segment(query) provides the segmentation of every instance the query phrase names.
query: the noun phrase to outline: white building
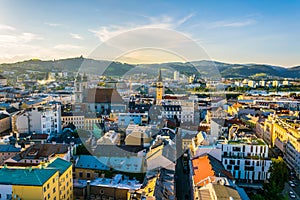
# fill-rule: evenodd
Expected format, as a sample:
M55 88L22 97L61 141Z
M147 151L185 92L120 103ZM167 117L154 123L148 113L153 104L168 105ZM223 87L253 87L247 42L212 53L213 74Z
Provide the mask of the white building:
M165 117L170 118L174 118L176 114L177 118L182 122L180 123L194 123L195 121L195 102L194 100L178 99L167 99L163 101L164 106L163 104L162 116Z
M19 133L33 133L31 132L39 133L43 133L50 134L50 136L53 136L57 134L61 133L61 106L57 104L55 105L45 106L41 106L30 108L27 110L22 114L17 117L16 122L16 127Z
M217 144L217 148L220 148L222 151L222 162L226 170L231 171L234 178L242 182L254 183L255 182L261 182L265 180L270 176L268 172L271 162L268 158L268 147L265 142L261 139L239 138L236 140L222 141Z

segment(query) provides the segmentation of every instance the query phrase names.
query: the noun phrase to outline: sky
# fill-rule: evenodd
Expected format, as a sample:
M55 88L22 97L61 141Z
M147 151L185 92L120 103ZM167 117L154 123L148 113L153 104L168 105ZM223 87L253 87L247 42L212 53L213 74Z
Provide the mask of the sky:
M118 1L112 0L108 1L92 0L87 1L79 0L67 0L63 1L57 0L0 0L0 63L9 62L14 62L36 58L44 60L57 59L82 56L91 57L96 54L97 59L117 60L132 63L155 63L169 61L189 61L203 58L230 63L260 63L288 67L300 65L300 11L300 0L283 1L275 0L231 0L225 1L221 0L209 1L198 0L192 1L148 1L138 0ZM193 55L197 49L185 44L182 40L187 40L191 43L197 44L206 55L197 57L191 56L187 59L186 55ZM107 45L115 48L104 48L97 52L98 47ZM184 57L180 52L186 52ZM152 31L158 29L163 31Z

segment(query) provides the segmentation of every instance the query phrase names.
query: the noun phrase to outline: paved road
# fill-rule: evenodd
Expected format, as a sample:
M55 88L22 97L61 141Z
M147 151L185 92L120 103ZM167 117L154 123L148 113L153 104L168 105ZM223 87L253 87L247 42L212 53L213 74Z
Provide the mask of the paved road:
M178 200L190 200L190 193L191 195L190 187L191 189L190 184L188 174L183 172L183 166L182 157L179 157L177 161L176 168L176 174L175 172L176 177L175 182L176 180L176 195Z
M300 200L300 197L298 191L299 193L299 186L297 186L294 188L290 187L288 183L285 184L285 190L284 188L283 193L284 195L288 195L289 199L294 200L294 199L290 198L289 193L289 191L293 191L295 193L296 197L295 199L299 200Z

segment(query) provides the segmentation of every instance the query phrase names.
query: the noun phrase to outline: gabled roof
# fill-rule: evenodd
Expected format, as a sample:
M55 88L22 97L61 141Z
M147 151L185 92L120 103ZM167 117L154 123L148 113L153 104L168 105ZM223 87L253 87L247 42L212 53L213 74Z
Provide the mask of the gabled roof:
M196 184L211 176L226 177L230 179L233 179L231 173L226 170L225 169L221 162L212 156L208 154L204 154L202 155L201 155L192 159L192 163L194 174L194 184Z
M18 154L12 158L13 160L18 161L22 160L23 159L35 159L46 158L55 154L64 154L68 152L68 145L64 144L34 144L26 149L26 150Z
M65 160L60 158L56 158L55 160L48 165L46 169L58 169L60 174L60 175L64 173L65 173L66 170L71 166L72 166L72 163L69 162Z
M7 112L10 114L18 111L20 110L16 108L12 106L12 107L6 109L6 113Z
M233 198L231 199L238 200L242 200L242 199L239 194L238 191L230 187L225 185L213 184L213 187L218 200L227 200Z
M10 168L1 168L0 171L0 184L9 185L15 185L36 186L41 186L46 182L56 173L59 171L56 169L41 169L33 168L35 169L28 168L30 169Z
M123 101L120 95L116 89L106 88L94 88L92 89L88 89L86 99L85 97L85 102L90 103L122 103Z

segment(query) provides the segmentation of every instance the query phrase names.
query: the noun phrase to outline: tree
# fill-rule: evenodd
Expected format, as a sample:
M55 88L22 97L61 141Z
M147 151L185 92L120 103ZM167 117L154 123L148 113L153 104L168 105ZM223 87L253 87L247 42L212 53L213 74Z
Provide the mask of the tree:
M275 158L272 159L272 163L269 169L270 176L268 181L269 182L264 185L264 193L265 199L271 199L269 200L276 199L283 199L283 198L280 193L281 193L284 188L285 183L288 179L288 170L286 164L283 159L282 157L278 157L277 159Z

